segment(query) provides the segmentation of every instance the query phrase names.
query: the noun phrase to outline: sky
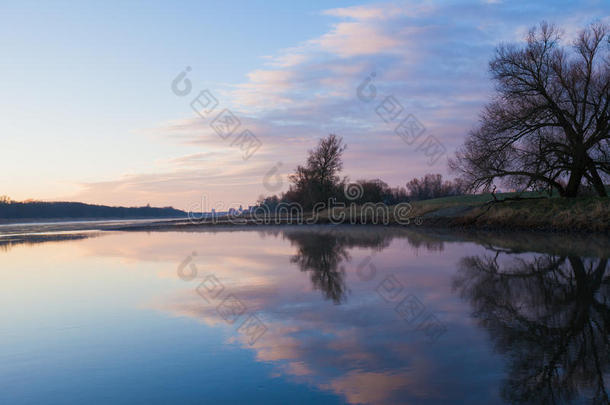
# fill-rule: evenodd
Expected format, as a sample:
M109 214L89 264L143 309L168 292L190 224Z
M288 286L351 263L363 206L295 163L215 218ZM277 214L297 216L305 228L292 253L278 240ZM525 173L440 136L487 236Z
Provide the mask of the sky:
M392 186L402 186L412 178L435 172L451 177L446 164L494 94L488 64L498 43L522 43L529 28L545 20L563 27L566 44L587 24L598 21L610 22L610 1L508 1L496 0L372 2L319 1L294 2L276 1L110 1L106 2L2 1L0 12L0 192L16 200L80 201L89 203L131 206L151 205L210 210L253 204L259 196L283 192L289 187L288 176L322 137L334 132L347 142L343 175L351 180L380 178Z

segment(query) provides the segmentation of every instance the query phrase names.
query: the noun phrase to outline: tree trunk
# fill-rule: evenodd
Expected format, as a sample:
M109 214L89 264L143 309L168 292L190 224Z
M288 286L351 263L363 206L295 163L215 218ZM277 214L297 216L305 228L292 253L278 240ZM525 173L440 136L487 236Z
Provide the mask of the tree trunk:
M573 155L573 164L572 169L566 190L565 196L569 198L573 198L577 196L581 182L586 170L587 162L586 155L582 147L580 145L575 148L577 149Z
M583 174L583 169L574 169L571 173L565 192L565 197L572 198L576 197L578 194L580 184L582 180Z
M593 164L589 164L588 172L590 173L592 183L599 197L608 197L607 192L603 182L598 173L598 172Z

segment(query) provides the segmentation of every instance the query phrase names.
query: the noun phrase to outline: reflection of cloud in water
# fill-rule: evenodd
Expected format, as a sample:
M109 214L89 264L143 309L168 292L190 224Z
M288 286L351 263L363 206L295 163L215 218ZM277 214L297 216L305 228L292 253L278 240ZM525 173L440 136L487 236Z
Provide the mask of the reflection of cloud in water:
M329 313L324 310L326 306L314 292L299 300L278 301L271 290L246 287L240 289L234 287L230 290L250 307L258 307L264 312L264 321L268 328L268 332L251 347L256 353L257 361L275 363L280 375L344 396L350 403L397 404L408 398L432 399L435 391L428 383L434 379L434 366L428 363L426 344L422 339L410 339L408 328L397 323L390 308L381 305L367 308L368 313L362 314L362 307L346 308L339 313ZM190 316L210 326L228 326L216 312L214 305L207 303L192 292L168 298L159 308L179 316ZM238 334L233 326L235 340L240 341L243 347L249 347L245 337ZM250 306L253 297L259 298Z
M416 231L402 228L332 226L306 227L278 227L216 229L203 232L114 233L102 238L78 241L79 251L94 256L108 256L135 263L154 263L159 275L178 281L175 268L187 256L197 250L196 262L201 278L180 286L181 291L158 299L151 305L162 311L199 320L212 328L226 328L240 345L254 350L258 361L273 363L278 376L343 396L348 402L378 404L454 402L459 403L498 403L503 359L493 355L484 328L476 328L468 315L473 302L461 300L450 292L457 260L466 254L476 256L485 252L482 247L463 242L464 238L438 231ZM435 344L427 344L424 336L412 331L376 293L375 288L389 274L396 274L408 291L417 295L431 311L437 313L448 326L448 334ZM556 288L553 278L544 277L546 290L528 280L520 284L517 278L490 276L495 282L479 284L487 273L477 270L467 283L477 293L490 299L513 299L529 310L521 314L525 320L539 322L539 314L549 314L543 297L557 298L570 291L572 276L562 284L570 288ZM229 327L216 312L215 305L208 304L194 292L204 274L214 273L228 289L247 305L250 312L258 312L268 328L267 333L251 347L237 330L238 324ZM505 240L496 235L492 239L474 234L467 237L474 242L482 238L507 251L534 247L529 237L527 246L519 245L521 238L512 236ZM374 264L379 270L379 277L368 283L358 278L355 272L358 263L374 253ZM521 268L521 272L532 272L539 264L529 263L536 255L520 255L524 262L499 269L499 274ZM526 349L499 353L526 356L522 364L529 364ZM577 305L559 312L568 318L575 308L589 308ZM533 340L521 348L530 349L540 342ZM577 244L571 237L568 250ZM561 269L570 274L566 261ZM563 249L562 244L553 244L553 249ZM589 269L589 261L583 260L584 269ZM519 339L518 335L508 334L509 339ZM579 377L577 373L563 377Z
M439 356L438 347L428 344L424 336L414 331L394 313L393 306L383 301L374 290L383 278L365 284L354 275L356 263L367 250L381 251L390 247L395 238L409 240L403 230L378 228L353 232L344 228L323 227L319 229L287 229L283 232L266 232L265 237L273 236L275 243L281 243L276 237L280 236L290 242L292 254L284 254L276 258L276 262L258 262L254 273L264 274L268 281L252 284L246 281L249 277L232 282L227 292L234 294L248 306L249 311L260 313L268 329L265 335L252 346L259 362L273 362L279 375L341 396L351 403L393 404L410 402L423 403L450 397L440 387L434 376L442 371L456 376L444 387L459 398L458 370L450 370L444 363L435 361L435 356ZM157 308L177 315L193 317L211 326L233 328L232 338L248 349L247 338L236 332L236 325L228 327L216 312L215 305L207 303L193 291L199 281L193 281L191 290L168 297L155 304ZM381 265L390 260L391 267L404 267L409 255L400 244L393 248L392 257L381 253L377 256ZM425 270L413 269L423 275L417 282L427 290L438 284L429 280ZM354 298L346 301L348 282ZM310 283L315 290L303 288ZM322 291L325 299L321 299L317 290ZM242 263L238 260L231 260L233 264Z
M353 371L349 372L344 376L340 377L321 387L322 388L329 388L333 391L344 396L350 403L359 404L363 403L368 404L387 404L396 403L394 398L394 393L401 390L408 390L412 396L424 398L429 398L433 392L428 392L422 382L418 377L422 372L411 369L410 371L397 374L376 372L360 371Z

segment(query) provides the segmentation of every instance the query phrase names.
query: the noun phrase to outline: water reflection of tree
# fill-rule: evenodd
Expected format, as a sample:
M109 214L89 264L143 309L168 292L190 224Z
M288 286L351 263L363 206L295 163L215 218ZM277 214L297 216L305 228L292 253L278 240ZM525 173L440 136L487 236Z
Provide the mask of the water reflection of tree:
M520 258L507 265L500 265L497 257L467 257L462 259L454 285L464 298L469 300L474 309L474 315L489 332L498 351L506 355L510 362L508 378L503 388L502 396L512 403L564 403L580 395L591 396L594 403L608 403L608 395L603 376L610 370L609 334L610 330L610 276L606 274L607 259L586 259L578 257L543 256L528 260Z
M302 271L309 271L311 280L314 288L323 291L327 299L332 299L334 303L339 303L343 300L346 288L345 285L344 268L340 265L342 261L349 260L349 255L346 248L338 239L331 235L323 234L316 237L306 234L295 235L293 240L298 246L297 253L289 259L294 263L297 263Z
M297 249L296 254L290 258L292 263L298 264L301 271L309 272L313 286L324 293L325 297L338 305L346 299L345 270L341 263L350 260L349 249L356 247L366 247L381 250L387 247L395 235L390 232L346 232L342 231L312 232L306 230L285 232L284 234Z

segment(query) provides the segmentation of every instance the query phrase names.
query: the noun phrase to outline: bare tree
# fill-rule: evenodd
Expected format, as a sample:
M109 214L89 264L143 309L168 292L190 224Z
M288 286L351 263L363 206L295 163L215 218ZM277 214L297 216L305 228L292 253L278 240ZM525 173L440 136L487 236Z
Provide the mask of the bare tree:
M461 173L472 189L489 189L495 180L525 188L542 186L555 189L564 197L576 197L582 182L588 182L600 196L607 196L603 181L610 173L610 128L609 124L610 84L610 47L606 38L610 28L604 24L593 24L582 30L570 49L561 45L561 34L556 27L543 22L538 29L533 27L528 34L526 46L500 45L490 65L492 75L497 84L497 96L484 109L479 127L471 131L464 144L450 162L450 167Z
M316 148L309 151L309 155L305 166L298 166L294 174L290 176L292 185L286 196L289 200L301 203L304 207L309 208L316 202L327 202L329 198L333 197L341 187L341 180L338 175L343 166L342 159L342 155L346 148L342 138L332 134L320 140Z
M409 197L414 200L423 200L442 197L455 196L465 194L466 187L462 180L458 179L451 181L443 181L441 174L426 174L425 176L419 179L415 178L409 181L406 186L409 191Z
M342 155L346 148L342 138L330 133L330 135L320 140L317 147L309 152L309 156L307 162L307 166L313 177L319 181L324 186L328 187L339 181L338 174L343 169Z

